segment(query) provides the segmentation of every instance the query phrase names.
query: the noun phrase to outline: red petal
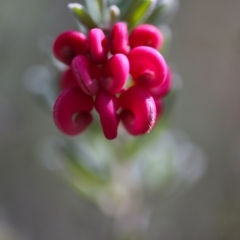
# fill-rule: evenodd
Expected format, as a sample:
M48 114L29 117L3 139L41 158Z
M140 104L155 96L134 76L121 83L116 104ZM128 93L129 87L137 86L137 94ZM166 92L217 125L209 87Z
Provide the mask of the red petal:
M128 29L126 23L122 22L117 22L113 27L111 35L111 41L110 50L112 54L116 54L119 53L124 54L126 55L128 51Z
M120 113L120 117L129 133L133 135L138 135L150 132L154 125L156 121L156 107L155 102L152 96L144 89L138 86L133 86L126 91L122 93L119 99L120 104L122 108L122 112Z
M119 107L119 105L118 100L116 96L106 92L99 92L99 93L96 98L95 103L95 107L99 114L101 123L105 137L109 140L115 139L117 136L117 130L119 122L119 119L117 113L116 113Z
M90 47L90 51L91 57L94 62L98 64L101 64L106 62L108 58L108 45L106 37L102 30L97 28L93 28L95 29L91 29L88 35L89 43Z
M85 94L77 87L72 87L62 92L56 101L53 110L53 115L54 121L59 130L68 135L77 135L83 131L89 126L92 121L92 116L90 112L93 108L94 104L92 97Z
M162 55L156 50L150 47L147 47L143 46L141 47L137 47L133 49L129 52L128 57L130 65L130 73L132 76L134 81L139 85L144 87L149 88L155 87L159 85L165 80L167 73L167 66L165 61Z
M168 66L168 71L167 76L163 82L159 85L157 87L151 88L149 90L150 94L155 98L162 98L166 96L169 92L171 88L172 84L172 74L170 69Z
M129 72L129 63L128 59L125 55L121 54L115 54L108 61L104 66L103 70L102 71L102 75L103 75L100 81L101 84L104 89L109 92L113 94L120 92L123 88L128 78Z
M95 95L98 93L99 89L99 80L101 76L101 70L94 64L90 61L90 59L83 55L79 55L73 59L72 64L72 69L77 80L78 85L79 85L83 92L87 94L88 95Z
M158 50L162 47L163 43L163 38L162 34L158 28L152 25L148 24L142 24L134 29L131 33L129 37L129 44L131 48L134 48L140 46L148 46L154 48Z
M85 35L77 31L66 31L68 32L64 32L57 37L53 45L53 52L56 58L62 62L68 65L70 65L73 58L77 55L86 53L88 50L88 41Z
M62 72L60 78L59 87L61 92L69 88L74 86L78 86L77 81L71 68L68 69Z

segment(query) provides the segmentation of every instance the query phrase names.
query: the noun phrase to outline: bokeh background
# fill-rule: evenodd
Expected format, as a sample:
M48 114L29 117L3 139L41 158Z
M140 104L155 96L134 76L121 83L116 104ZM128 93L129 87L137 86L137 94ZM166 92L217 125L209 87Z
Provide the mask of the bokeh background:
M183 79L183 87L175 111L172 127L188 134L194 143L201 147L207 156L208 166L206 173L194 186L175 201L170 201L159 209L158 216L152 224L152 234L148 239L191 240L240 240L240 87L240 0L180 0L180 10L171 25L174 37L169 58L176 66ZM38 42L41 37L47 35L55 36L64 30L77 28L66 7L68 0L0 0L0 240L21 240L112 239L111 220L101 214L99 210L70 189L64 181L37 161L36 150L44 137L59 134L50 119L26 91L23 85L23 76L30 66L43 63L43 56L38 48Z

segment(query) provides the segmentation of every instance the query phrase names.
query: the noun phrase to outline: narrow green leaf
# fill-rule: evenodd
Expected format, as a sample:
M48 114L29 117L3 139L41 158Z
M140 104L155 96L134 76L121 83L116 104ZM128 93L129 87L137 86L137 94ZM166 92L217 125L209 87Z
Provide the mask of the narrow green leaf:
M156 1L157 0L140 0L142 1L137 0L133 0L132 5L131 3L130 7L125 15L126 16L122 16L122 20L126 21L128 23L129 27L129 29L131 29L141 22L143 22L144 18L146 18L153 10L154 5L155 7Z
M96 28L97 26L97 25L90 15L88 13L84 7L80 4L76 3L70 3L72 4L68 4L68 6L71 11L74 15L78 21L84 25L89 29Z
M118 5L116 6L121 7L121 5L125 2L127 1L123 0L108 0L110 6L111 5Z
M121 12L121 16L123 16L123 19L124 17L128 11L131 5L134 0L130 0L126 1L127 0L123 1L119 4L119 7Z
M90 185L91 185L97 188L102 186L106 183L106 179L100 176L96 173L95 173L84 167L84 165L81 165L76 159L72 158L73 159L68 159L68 168L69 166L71 170L74 171L75 175L76 173L80 179L84 180L85 184Z
M67 174L69 182L79 191L85 196L91 199L96 199L97 196L99 192L103 190L106 186L108 182L106 176L102 176L98 174L98 173L91 170L79 161L73 156L68 155L67 159L66 160Z
M101 22L101 14L99 6L96 2L96 0L85 0L85 4L88 11L91 17L97 22Z
M160 21L164 14L167 7L168 6L164 3L163 3L159 5L152 13L148 18L146 21L146 23L152 24L156 25L160 23L162 21Z
M107 11L108 7L107 0L97 0L96 3L98 4L100 11L102 19L102 20L104 23L108 21L109 20L109 16Z
M173 16L178 8L178 1L176 0L163 0L154 10L151 15L150 15L146 21L146 23L157 25L158 25L164 22Z

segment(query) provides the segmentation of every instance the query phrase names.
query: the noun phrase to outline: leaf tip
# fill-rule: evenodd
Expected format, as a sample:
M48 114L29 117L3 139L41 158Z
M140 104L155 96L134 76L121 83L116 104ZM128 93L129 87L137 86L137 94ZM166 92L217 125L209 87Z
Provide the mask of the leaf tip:
M77 8L78 9L82 9L83 7L81 4L77 3L70 3L67 5L70 10L73 10Z

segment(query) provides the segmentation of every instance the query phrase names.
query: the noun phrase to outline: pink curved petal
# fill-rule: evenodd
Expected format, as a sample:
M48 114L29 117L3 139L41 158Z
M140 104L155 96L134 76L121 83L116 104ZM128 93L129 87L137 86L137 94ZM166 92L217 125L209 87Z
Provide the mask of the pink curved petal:
M64 32L58 36L54 42L53 47L53 53L58 60L68 65L70 65L73 58L79 54L83 54L87 52L88 50L89 44L88 46L88 41L85 35L77 31L66 31L68 32Z
M124 54L126 55L128 51L128 28L125 22L117 22L113 27L111 35L110 50L112 54L116 54L119 53Z
M83 92L87 94L88 95L95 95L98 93L99 89L99 80L101 76L101 71L96 65L92 63L90 59L83 55L79 55L73 59L72 64L72 69L77 80L78 85L79 85Z
M97 111L99 114L102 127L105 137L109 140L115 139L117 136L117 130L119 122L119 119L117 113L116 113L119 107L119 105L118 100L116 96L106 92L99 92L95 100L95 107Z
M92 116L90 112L93 108L94 104L92 97L85 94L77 87L72 87L62 92L56 101L53 110L53 118L55 123L59 130L68 135L72 135L73 136L81 133L91 124L92 120Z
M73 72L71 68L68 69L62 72L60 76L59 87L61 92L69 88L74 86L78 86L77 81Z
M142 24L134 29L131 33L129 37L129 44L131 48L133 48L141 46L148 46L154 48L158 50L162 47L163 43L163 38L162 34L158 28L150 24Z
M167 75L164 81L159 85L157 87L151 88L148 89L151 95L155 98L162 98L166 96L169 92L171 90L172 82L172 74L170 69L168 66L168 70Z
M93 61L94 62L98 64L101 64L106 62L108 58L108 43L106 37L104 33L101 29L95 28L90 30L88 36L90 48L90 54Z
M156 107L155 102L152 96L144 89L138 86L133 86L126 91L122 93L119 99L120 105L122 108L122 112L120 113L120 117L124 125L129 133L133 135L138 135L150 132L154 125L156 121Z
M130 74L131 74L134 81L139 85L147 88L151 88L155 87L159 85L165 80L167 73L167 65L162 55L156 50L150 47L142 46L141 47L137 47L133 49L129 52L128 57L130 65Z
M107 91L113 94L120 92L123 88L128 78L129 72L129 63L128 59L125 55L121 54L114 54L108 61L104 66L102 72L102 77L100 81L102 87Z

